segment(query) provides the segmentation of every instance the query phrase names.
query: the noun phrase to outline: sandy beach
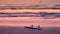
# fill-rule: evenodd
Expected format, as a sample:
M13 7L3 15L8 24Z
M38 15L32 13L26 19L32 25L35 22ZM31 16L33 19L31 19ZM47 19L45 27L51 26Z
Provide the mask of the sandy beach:
M60 27L42 27L41 26L42 30L37 30L29 29L19 26L21 27L17 26L0 26L0 34L60 34Z

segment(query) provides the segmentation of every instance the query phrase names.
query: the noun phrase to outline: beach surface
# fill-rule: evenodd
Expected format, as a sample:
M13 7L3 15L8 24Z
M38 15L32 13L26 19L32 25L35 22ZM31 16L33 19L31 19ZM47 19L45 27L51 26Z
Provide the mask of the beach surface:
M0 26L0 34L60 34L60 27L42 27L41 26L42 30L37 30L29 29L19 26Z

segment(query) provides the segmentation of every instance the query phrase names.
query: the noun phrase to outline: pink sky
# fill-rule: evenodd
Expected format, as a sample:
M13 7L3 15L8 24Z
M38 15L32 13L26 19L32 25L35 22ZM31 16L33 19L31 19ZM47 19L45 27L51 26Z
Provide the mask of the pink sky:
M60 0L0 0L0 4L35 4L39 3L46 4L51 4L58 3L59 5L60 1Z

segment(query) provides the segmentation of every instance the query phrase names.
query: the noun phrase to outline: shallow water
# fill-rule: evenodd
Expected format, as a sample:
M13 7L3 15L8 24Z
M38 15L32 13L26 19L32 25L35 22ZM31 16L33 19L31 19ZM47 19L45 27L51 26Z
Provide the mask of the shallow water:
M4 25L8 26L6 25L11 26L28 26L34 24L32 25L38 26L36 25L46 26L50 26L48 25L53 26L59 26L60 24L60 18L50 19L45 19L42 17L0 17L0 25Z
M38 26L36 25L47 26L60 26L60 18L56 18L46 19L42 17L0 17L0 26L29 26L33 24L33 25ZM10 13L15 12L60 12L60 10L58 9L45 9L37 10L27 9L17 10L13 10L8 9L4 10L0 10L0 12L9 12L7 13L12 12Z

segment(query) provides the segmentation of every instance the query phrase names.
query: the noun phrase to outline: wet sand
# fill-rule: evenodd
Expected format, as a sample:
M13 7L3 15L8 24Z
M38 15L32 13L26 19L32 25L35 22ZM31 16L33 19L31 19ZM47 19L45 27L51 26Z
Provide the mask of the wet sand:
M60 27L42 27L41 26L42 30L37 30L29 29L19 26L21 27L17 26L0 26L0 34L60 34Z

